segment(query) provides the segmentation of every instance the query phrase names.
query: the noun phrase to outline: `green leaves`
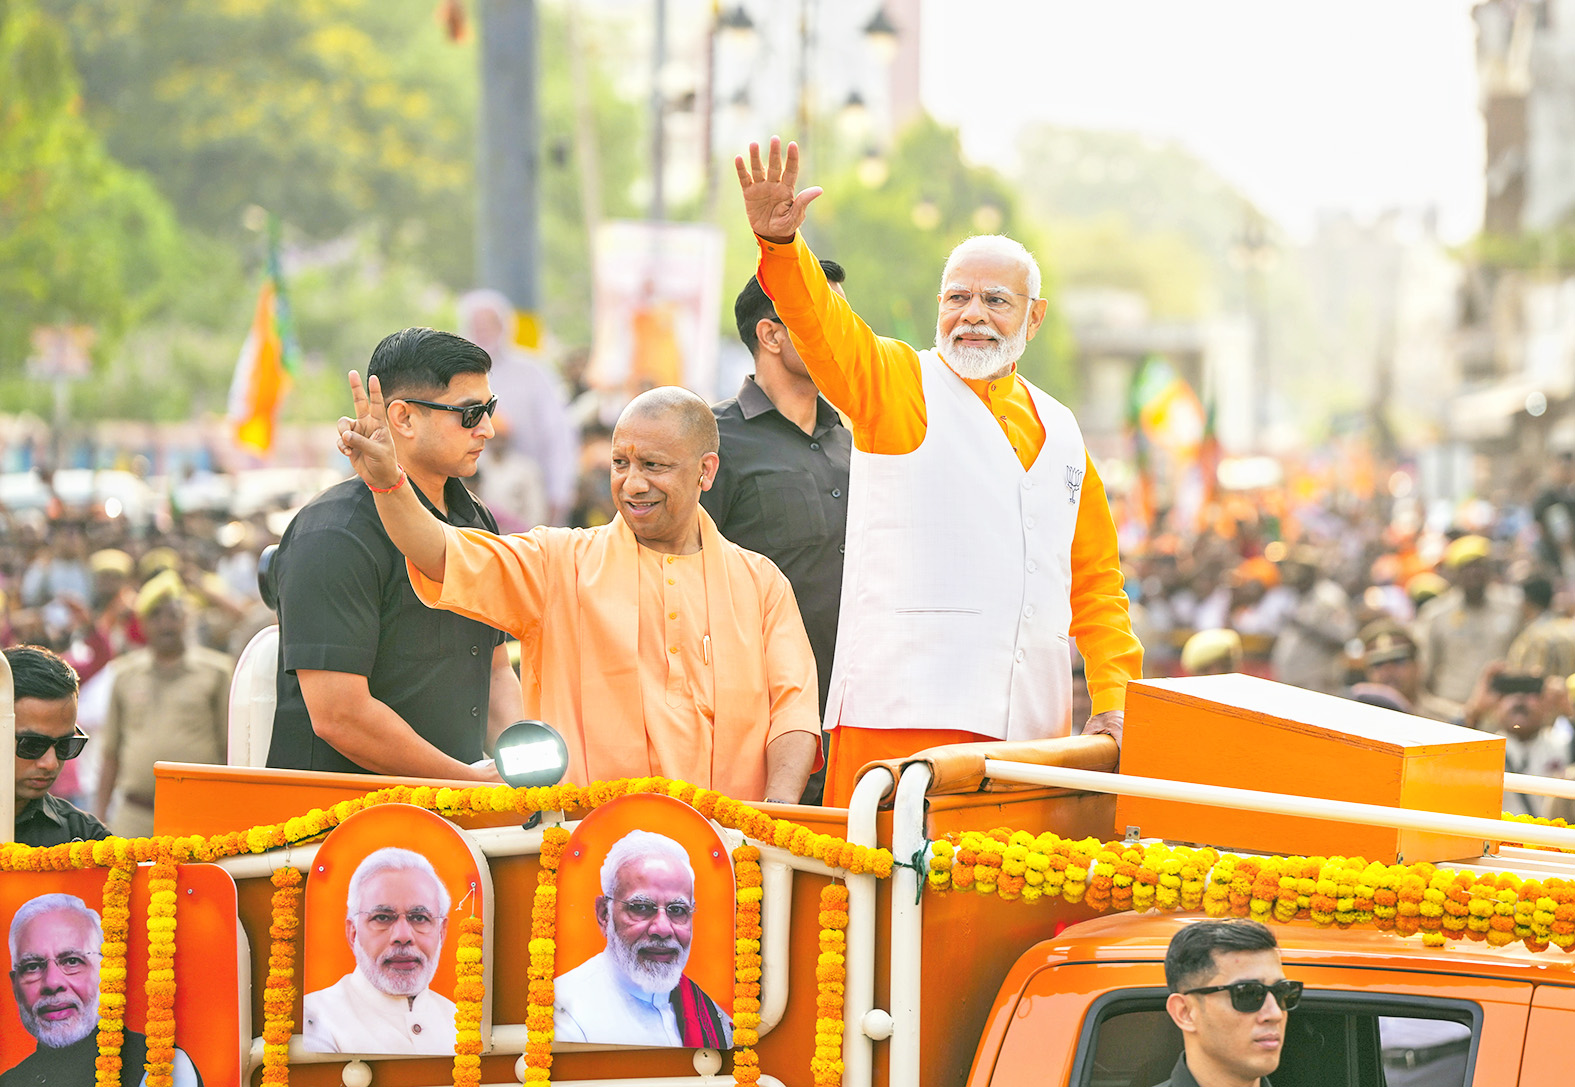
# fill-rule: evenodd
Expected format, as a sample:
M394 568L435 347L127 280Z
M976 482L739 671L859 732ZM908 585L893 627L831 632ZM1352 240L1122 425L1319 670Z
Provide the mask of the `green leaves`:
M16 372L26 355L32 327L53 324L89 324L98 328L101 348L112 344L126 326L170 301L171 277L184 263L181 233L170 208L146 177L117 163L81 116L75 78L62 29L26 0L11 0L0 28L0 374Z

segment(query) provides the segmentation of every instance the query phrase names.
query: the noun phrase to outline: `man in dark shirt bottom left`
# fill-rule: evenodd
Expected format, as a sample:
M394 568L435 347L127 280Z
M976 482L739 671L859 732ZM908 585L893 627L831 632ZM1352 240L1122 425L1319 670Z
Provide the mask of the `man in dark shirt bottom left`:
M15 787L15 842L43 848L79 840L94 840L109 837L109 830L92 815L48 793L66 762L80 754L89 737L77 727L78 677L71 665L49 650L35 646L16 646L3 651L11 669L14 693L16 748Z

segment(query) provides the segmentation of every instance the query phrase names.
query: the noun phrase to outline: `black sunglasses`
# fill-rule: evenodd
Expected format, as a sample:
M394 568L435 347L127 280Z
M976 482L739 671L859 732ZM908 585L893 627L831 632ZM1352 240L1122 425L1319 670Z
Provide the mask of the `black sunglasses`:
M1267 986L1259 981L1245 981L1184 991L1184 995L1204 995L1222 991L1229 992L1232 1006L1236 1011L1244 1013L1256 1013L1262 1008L1269 993L1273 994L1278 1005L1284 1011L1291 1011L1297 1006L1303 991L1303 982L1286 979Z
M454 405L425 400L400 397L407 403L435 409L459 413L462 427L466 429L473 429L479 425L484 414L489 417L494 414L498 401L497 396L493 396L486 402L481 404L461 405Z
M76 758L82 751L90 737L78 727L71 736L56 738L35 734L20 734L15 736L15 751L18 758L28 761L41 759L52 746L59 761L66 761Z

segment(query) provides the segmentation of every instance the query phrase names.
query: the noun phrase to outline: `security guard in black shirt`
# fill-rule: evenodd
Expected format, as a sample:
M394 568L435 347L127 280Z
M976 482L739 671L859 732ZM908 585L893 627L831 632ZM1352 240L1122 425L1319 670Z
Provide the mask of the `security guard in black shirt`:
M701 503L728 541L769 557L791 582L816 662L821 712L827 703L840 604L852 438L836 411L819 393L767 295L753 276L735 300L735 320L740 338L755 358L755 373L746 378L737 396L712 406L720 436L720 464L711 488L701 494ZM812 775L801 802L819 804L824 786L824 768ZM840 293L845 274L840 264L822 259L829 283Z
M89 738L77 725L79 677L71 665L47 649L36 646L16 646L3 651L11 670L14 695L16 764L15 787L15 842L38 847L48 847L80 840L96 840L110 837L110 832L96 817L49 793L65 762L80 755Z

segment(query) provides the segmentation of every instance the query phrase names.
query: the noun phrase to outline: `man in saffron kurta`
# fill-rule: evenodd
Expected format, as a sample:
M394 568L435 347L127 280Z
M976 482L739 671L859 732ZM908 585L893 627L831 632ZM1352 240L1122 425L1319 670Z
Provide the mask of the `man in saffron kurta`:
M620 514L608 525L589 530L540 527L524 535L506 536L442 525L409 496L378 419L383 409L376 385L365 395L352 375L358 418L340 420L341 447L373 492L390 537L406 556L412 584L424 602L494 624L519 636L526 716L537 715L562 730L570 750L569 780L579 783L655 774L682 779L741 799L795 802L819 756L818 690L813 658L789 583L767 559L729 544L697 503L717 466L715 420L704 400L676 387L650 390L626 407L613 437L612 490Z
M1130 630L1112 514L1072 413L1016 374L1016 361L1045 316L1037 264L1021 245L1003 237L972 238L958 246L943 271L935 351L925 351L876 335L831 288L798 231L818 188L796 192L797 148L773 140L766 164L753 144L750 163L736 159L744 201L761 250L758 275L817 387L851 421L854 443L842 604L826 719L832 737L826 803L846 804L861 765L945 743L1069 735L1072 729L1069 636L1083 655L1094 715L1083 730L1119 736L1127 681L1141 675L1141 647Z

